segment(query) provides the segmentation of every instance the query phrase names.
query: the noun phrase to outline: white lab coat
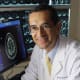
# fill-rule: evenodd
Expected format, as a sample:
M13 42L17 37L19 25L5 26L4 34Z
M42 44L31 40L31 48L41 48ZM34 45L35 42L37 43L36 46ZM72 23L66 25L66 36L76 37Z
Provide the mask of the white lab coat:
M80 44L77 42L67 38L67 39L60 37L60 40L58 49L56 54L53 60L52 67L51 76L49 75L45 62L45 55L43 54L43 50L41 49L36 45L33 51L30 63L26 70L25 69L25 73L21 78L21 80L80 80Z

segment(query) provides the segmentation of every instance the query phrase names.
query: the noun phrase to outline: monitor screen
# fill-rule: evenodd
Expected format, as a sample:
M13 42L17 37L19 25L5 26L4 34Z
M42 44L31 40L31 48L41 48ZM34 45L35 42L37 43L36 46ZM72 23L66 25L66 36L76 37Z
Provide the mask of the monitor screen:
M20 20L10 20L12 21L3 22L5 23L0 23L0 72L2 72L9 68L17 63L22 61L22 60L26 59L27 55L27 53L25 51L25 47L23 38L21 29L21 25Z

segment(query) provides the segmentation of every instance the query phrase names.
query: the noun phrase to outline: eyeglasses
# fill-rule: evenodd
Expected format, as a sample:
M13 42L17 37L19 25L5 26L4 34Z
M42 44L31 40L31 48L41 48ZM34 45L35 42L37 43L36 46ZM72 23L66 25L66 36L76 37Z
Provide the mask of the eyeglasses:
M29 26L29 29L30 33L37 33L40 29L46 31L52 28L51 26L52 25L48 23L44 23L39 27L38 27L35 25L34 25Z

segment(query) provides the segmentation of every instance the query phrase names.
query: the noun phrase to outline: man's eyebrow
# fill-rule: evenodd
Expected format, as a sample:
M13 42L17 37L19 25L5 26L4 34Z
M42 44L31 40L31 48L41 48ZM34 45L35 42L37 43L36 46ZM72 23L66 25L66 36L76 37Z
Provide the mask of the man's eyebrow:
M45 22L40 25L49 24L48 22L47 22Z
M31 27L36 27L38 25L28 25Z

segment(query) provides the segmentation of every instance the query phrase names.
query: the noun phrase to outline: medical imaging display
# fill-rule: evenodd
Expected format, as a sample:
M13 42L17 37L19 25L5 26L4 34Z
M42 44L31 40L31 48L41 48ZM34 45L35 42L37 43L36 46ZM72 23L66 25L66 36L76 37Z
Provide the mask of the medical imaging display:
M21 28L20 20L11 20L13 21L9 21L2 23L0 23L0 72L2 72L14 65L18 63L19 62L20 62L27 58L27 55L25 51L24 41L23 38Z

